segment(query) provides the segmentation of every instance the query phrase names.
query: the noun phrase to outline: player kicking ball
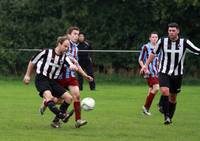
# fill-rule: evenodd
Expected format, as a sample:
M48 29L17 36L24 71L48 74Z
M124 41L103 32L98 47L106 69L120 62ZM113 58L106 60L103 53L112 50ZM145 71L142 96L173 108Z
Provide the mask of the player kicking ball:
M82 75L85 79L89 81L93 81L93 78L85 73L80 66L76 60L70 55L69 54L70 61L71 61L76 65L78 69L76 71ZM67 68L65 67L64 66L62 74L58 77L60 78L56 80L61 86L67 89L68 89L70 82L67 81L65 77L64 78ZM85 120L80 119L80 116L78 117L79 119L76 119L75 127L78 128L82 126L87 124L87 121ZM59 128L61 124L59 118L55 117L52 122L51 125L51 126L55 128ZM40 110L41 115L43 115L47 107L46 100L44 99L41 105ZM66 112L66 118L61 120L65 123L67 123L69 119L74 113L74 109L69 112ZM57 99L59 98L54 97L54 102L57 104L62 104L64 100L61 98ZM81 110L80 108L79 110Z

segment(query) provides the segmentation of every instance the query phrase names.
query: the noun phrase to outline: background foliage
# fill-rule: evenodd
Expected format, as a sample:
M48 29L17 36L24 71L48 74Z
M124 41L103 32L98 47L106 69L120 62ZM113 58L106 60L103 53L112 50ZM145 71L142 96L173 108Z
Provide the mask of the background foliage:
M180 24L181 28L181 34L185 37L189 37L190 40L198 46L200 46L199 40L200 38L200 2L197 0L154 0L152 1L146 0L81 0L8 0L0 2L0 70L1 74L19 74L23 72L30 57L34 52L28 53L15 51L15 49L26 48L50 48L54 47L57 36L65 34L67 28L72 25L79 26L81 30L87 33L87 38L92 41L93 49L123 49L121 50L140 49L141 45L148 41L148 34L152 31L158 31L161 37L166 35L166 28L168 23L174 21ZM138 61L137 63L138 54L127 53L121 54L109 54L97 53L93 55L93 61L97 68L112 68L117 72L121 73L120 69L123 68L128 72L131 70L134 74L138 69ZM186 59L186 75L189 74L194 77L200 77L198 73L199 72L200 64L199 58L189 55ZM191 64L196 64L192 66Z

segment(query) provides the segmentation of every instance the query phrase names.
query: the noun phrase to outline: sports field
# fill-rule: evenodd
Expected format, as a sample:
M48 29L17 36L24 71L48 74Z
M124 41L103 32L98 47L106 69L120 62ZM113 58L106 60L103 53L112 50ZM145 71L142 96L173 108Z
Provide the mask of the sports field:
M199 141L200 137L200 87L196 86L182 86L182 92L178 97L177 110L172 125L167 126L163 124L163 116L158 111L156 106L159 96L157 95L153 103L151 111L153 115L149 117L142 115L141 108L146 96L147 86L107 84L97 84L97 91L89 91L87 85L85 86L85 90L81 93L82 97L93 97L96 101L96 105L95 110L88 112L83 111L82 114L83 118L88 120L88 125L78 129L74 128L74 118L71 118L69 122L65 124L62 124L62 127L58 129L54 129L50 127L50 123L53 117L52 113L47 110L45 115L41 116L38 111L41 102L41 98L37 94L36 90L33 83L27 86L23 85L22 81L12 80L6 81L0 80L0 141L67 141L126 141Z

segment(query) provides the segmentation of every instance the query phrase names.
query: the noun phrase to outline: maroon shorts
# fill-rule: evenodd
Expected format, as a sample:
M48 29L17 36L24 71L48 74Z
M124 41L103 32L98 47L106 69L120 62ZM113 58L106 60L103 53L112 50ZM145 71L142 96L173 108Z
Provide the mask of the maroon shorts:
M79 86L79 84L76 78L77 77L69 77L71 78L59 79L55 80L63 87L67 89L69 85L70 86Z
M149 76L151 77L147 78L147 80L149 87L151 87L156 84L160 84L159 83L158 77L154 76L156 77Z

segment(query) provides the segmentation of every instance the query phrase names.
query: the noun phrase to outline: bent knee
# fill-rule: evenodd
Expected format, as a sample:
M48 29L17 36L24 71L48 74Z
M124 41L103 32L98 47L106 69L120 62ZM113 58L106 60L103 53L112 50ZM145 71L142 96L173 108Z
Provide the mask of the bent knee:
M162 95L169 96L169 88L161 88L160 90L162 94Z
M157 94L159 90L159 88L155 88L151 90L153 91L152 92L155 94Z
M47 101L53 101L54 100L54 96L53 98L51 91L47 90L43 92L43 96L46 100Z
M73 97L74 101L79 101L80 99L80 93L78 92L75 92L71 93Z
M74 95L74 101L80 101L80 95L76 95L75 97Z
M71 95L67 92L65 92L62 96L62 97L67 103L71 103L72 99L73 99Z

